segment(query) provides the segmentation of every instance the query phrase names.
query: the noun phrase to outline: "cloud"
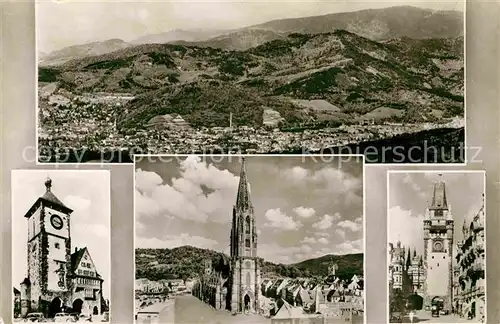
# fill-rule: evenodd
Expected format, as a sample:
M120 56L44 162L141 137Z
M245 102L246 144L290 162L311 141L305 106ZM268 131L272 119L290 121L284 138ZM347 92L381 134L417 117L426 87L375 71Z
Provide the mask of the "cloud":
M306 244L298 246L285 246L280 244L274 243L269 244L259 244L259 256L263 257L265 261L266 260L276 263L288 263L286 264L294 263L302 261L306 258L311 257L311 252L318 250Z
M335 230L335 235L336 235L342 239L345 239L345 231L341 228L339 228Z
M287 169L283 172L283 175L293 181L298 182L302 181L308 176L309 172L308 170L298 166L295 166L295 167Z
M301 207L298 207L294 208L294 212L298 215L303 218L308 218L312 217L315 213L315 210L312 208L308 208L300 206Z
M414 192L416 194L421 198L423 199L426 198L427 194L425 190L423 189L418 185L410 174L411 173L406 173L402 180L404 184L408 185Z
M336 225L344 229L348 229L353 232L361 231L362 227L359 223L348 220L344 220L340 222Z
M144 171L140 169L137 169L135 175L135 188L142 192L152 192L155 188L163 183L163 181L161 177L157 174L153 172Z
M423 215L411 213L412 211L403 209L399 206L396 206L389 209L389 232L388 234L389 242L395 243L399 240L403 245L417 248L417 253L423 253Z
M93 237L97 236L101 238L105 238L110 236L110 228L107 227L101 224L86 224L84 228L83 226L75 227L72 231L72 237L76 239L81 242L84 242L89 237L89 233L93 233L92 234Z
M318 242L323 244L327 244L329 243L328 239L324 238L326 237L321 237L323 238L318 239Z
M90 208L91 204L91 200L77 196L69 195L63 199L63 203L68 207L76 211L84 212L88 210Z
M314 244L318 241L313 237L306 237L300 242L307 244Z
M323 216L321 220L313 224L312 227L319 230L325 230L331 228L336 220L338 220L342 217L341 216L339 213L335 213L333 216L326 214Z
M199 236L194 236L184 233L177 236L169 235L163 238L146 238L142 237L137 239L136 244L142 248L173 248L181 246L190 245L195 247L204 248L216 248L219 244L217 241L203 237Z
M293 220L293 218L287 215L280 210L280 207L275 209L270 209L266 211L265 216L267 221L264 225L265 227L269 227L277 229L288 230L296 230L303 226L301 223Z
M198 156L189 156L179 164L180 176L171 179L171 184L164 184L162 178L157 173L138 169L136 173L136 211L139 221L144 221L143 216L161 216L200 222L205 222L209 220L222 223L227 222L231 213L232 205L227 203L227 201L235 200L239 178L226 170L220 170L213 165L202 161Z

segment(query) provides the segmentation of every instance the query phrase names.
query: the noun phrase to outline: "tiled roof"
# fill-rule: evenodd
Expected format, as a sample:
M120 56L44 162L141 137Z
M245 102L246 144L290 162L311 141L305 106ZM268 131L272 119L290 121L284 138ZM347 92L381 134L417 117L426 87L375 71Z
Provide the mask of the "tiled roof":
M68 209L70 209L62 203L53 193L51 189L52 185L52 180L49 178L47 178L47 179L45 182L46 191L44 195L41 198L48 201L65 208Z
M81 259L83 256L87 248L86 247L81 249L78 250L78 249L73 253L71 255L71 267L72 271L76 271Z

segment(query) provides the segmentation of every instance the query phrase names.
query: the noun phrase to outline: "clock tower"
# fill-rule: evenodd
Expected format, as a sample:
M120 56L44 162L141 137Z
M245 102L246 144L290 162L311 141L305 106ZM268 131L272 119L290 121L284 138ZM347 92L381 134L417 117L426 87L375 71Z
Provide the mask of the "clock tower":
M64 205L52 192L52 180L48 177L45 183L45 194L37 199L37 200L25 215L28 227L27 257L28 267L27 277L22 284L22 291L30 292L21 297L22 311L40 311L46 313L53 299L58 299L59 307L71 302L71 290L72 286L71 275L71 250L70 217L72 210Z
M434 300L442 300L445 309L451 311L453 296L452 297L453 281L453 258L452 254L453 250L453 244L454 222L450 206L447 200L446 193L446 187L444 181L440 180L434 184L432 200L431 204L427 209L425 214L423 227L424 233L424 260L423 260L426 278L424 285L424 304L430 306Z

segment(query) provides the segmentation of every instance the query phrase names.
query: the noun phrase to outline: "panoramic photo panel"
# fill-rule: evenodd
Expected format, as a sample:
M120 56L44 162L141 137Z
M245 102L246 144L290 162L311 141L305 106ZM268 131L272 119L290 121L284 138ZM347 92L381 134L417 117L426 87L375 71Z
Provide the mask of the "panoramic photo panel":
M464 44L465 1L417 2L340 2L334 1L290 2L227 1L223 2L159 1L147 2L89 1L37 2L38 83L38 163L88 162L133 163L133 154L216 154L221 153L364 154L366 163L465 163Z
M12 264L13 310L14 322L67 322L82 321L109 322L110 274L110 175L108 171L12 170Z
M302 157L296 156L222 156L202 157L191 155L172 157L135 156L135 323L287 323L296 322L316 324L327 323L364 323L364 222L363 199L363 156Z
M390 323L413 323L417 322L436 323L486 323L486 261L485 248L486 244L485 175L484 171L450 171L441 173L429 171L419 172L388 172L388 295L389 303L388 308Z

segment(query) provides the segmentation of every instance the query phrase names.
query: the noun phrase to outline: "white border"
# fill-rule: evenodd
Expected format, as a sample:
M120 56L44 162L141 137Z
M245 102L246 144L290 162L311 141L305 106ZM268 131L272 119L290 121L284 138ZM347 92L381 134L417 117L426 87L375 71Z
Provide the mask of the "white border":
M99 172L107 174L108 182L109 183L107 192L108 212L109 212L108 223L109 236L108 238L109 254L108 258L109 268L108 279L109 283L108 300L108 312L111 323L112 299L112 292L113 288L112 281L112 252L111 235L112 231L111 226L112 208L111 185L111 171L99 169L95 170L68 170L46 169L11 169L11 187L14 180L14 173L46 173L50 174L61 173L79 173L83 172L90 173ZM8 295L11 301L11 322L15 324L14 313L14 294L13 289L17 287L14 282L14 277L11 276L10 294ZM16 215L13 215L13 209L11 208L10 230L12 234L11 243L11 259L14 254L14 250L13 237L14 237L13 226L14 222L12 221ZM13 260L11 260L11 269L12 273L16 272ZM11 189L11 206L13 206L14 193ZM102 298L106 301L103 295Z
M347 154L315 155L289 155L277 154L273 155L267 154L240 154L208 155L186 154L162 154L156 155L142 154L138 154L133 157L134 162L133 165L133 192L134 190L133 199L134 210L133 221L133 271L134 275L133 292L133 323L136 323L135 314L135 296L136 264L135 254L136 246L136 180L136 163L137 157L159 158L164 157L177 158L181 157L196 156L206 159L213 157L220 159L224 159L228 157L233 158L239 158L246 157L251 158L256 157L278 157L283 158L292 157L309 158L340 157L344 156L352 158L361 158L363 178L362 184L363 188L362 192L363 196L363 250L363 279L364 283L363 292L363 324L368 324L367 317L367 289L366 280L367 276L366 249L366 189L365 182L366 175L365 160L365 156L361 154L355 154L351 155ZM331 161L319 161L325 164L332 163ZM343 163L350 163L348 162L340 162Z
M390 208L390 185L389 181L391 174L399 174L422 173L441 174L445 173L464 174L472 173L483 174L482 180L483 182L484 206L484 211L485 215L484 220L484 234L485 256L484 261L485 283L484 287L485 291L485 305L484 309L486 314L484 323L480 322L474 322L470 321L471 324L487 324L488 320L487 303L488 298L487 293L487 228L486 221L487 223L486 200L486 170L388 170L386 176L386 183L387 197L386 201L387 205L386 209L387 229L386 245L388 249L389 238L390 226L390 216L389 212ZM385 274L386 272L386 300L387 304L386 309L386 322L390 324L390 314L389 281L387 273L390 262L389 256L387 255ZM437 323L440 324L454 324L451 322L446 323ZM454 263L454 258L452 258L452 263Z
M82 162L78 163L52 162L45 163L39 162L39 143L38 139L39 133L38 127L39 121L39 100L38 77L39 64L38 41L38 7L39 2L35 1L35 46L36 50L35 57L35 97L36 95L35 109L35 164L45 166L62 165L77 166L81 164L88 165L117 165L135 165L135 156L143 156L147 155L156 156L181 155L185 156L191 153L156 154L137 154L129 156L133 161L130 163L102 162ZM467 29L466 14L467 0L459 0L457 2L463 2L463 31L464 83L463 101L464 113L463 117L464 123L464 163L370 163L366 165L381 166L379 165L390 166L427 166L431 167L454 166L466 166L468 161L467 132L467 61L466 57L467 41L466 43L467 35L466 31ZM327 155L337 155L341 156L345 154L303 154L312 156ZM396 7L392 5L384 8ZM199 154L202 155L215 155L213 154ZM365 157L362 162L366 164ZM281 154L282 155L293 156L288 154ZM351 154L355 156L363 154ZM250 154L249 156L258 155L256 154ZM230 154L219 154L222 155L232 155ZM272 156L271 153L266 155ZM240 154L246 156L248 154Z

